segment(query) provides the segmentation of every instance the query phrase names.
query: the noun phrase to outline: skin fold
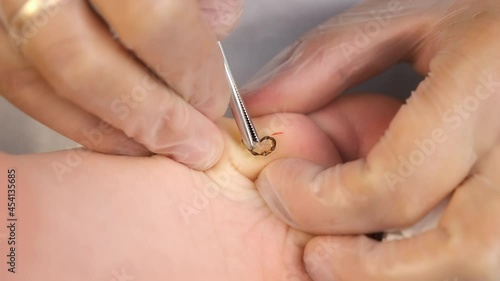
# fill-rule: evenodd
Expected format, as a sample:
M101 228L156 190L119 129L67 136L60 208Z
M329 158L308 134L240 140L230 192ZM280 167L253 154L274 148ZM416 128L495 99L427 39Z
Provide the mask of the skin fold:
M500 167L500 68L500 2L491 0L456 0L428 1L406 0L368 0L340 15L334 17L307 33L266 67L258 78L243 91L251 115L256 116L283 110L308 114L336 102L340 93L382 72L396 63L409 63L424 79L398 111L387 130L366 155L359 154L340 165L324 167L299 159L281 159L267 166L258 177L257 187L271 208L295 228L312 233L333 236L316 238L308 244L304 258L307 270L315 281L378 280L382 281L447 280L496 281L500 279L500 219L499 212L500 200L498 171ZM366 239L363 234L370 232L386 232L411 226L425 217L448 197L450 202L436 228L405 240L378 244ZM359 125L353 127L369 135L368 129L375 125L368 119L361 130ZM325 254L324 248L333 250Z
M0 280L131 280L167 280L283 280L346 281L355 280L408 281L433 280L498 281L500 274L500 224L499 131L499 1L487 0L425 1L401 0L402 10L392 1L370 1L318 27L281 55L275 68L247 90L246 100L251 116L265 116L256 120L260 134L276 136L279 149L267 158L251 158L242 146L231 121L210 122L222 115L228 100L206 101L208 89L224 96L214 67L203 68L215 76L195 84L196 76L207 77L198 65L203 58L193 57L189 63L165 64L174 68L161 73L172 87L167 87L151 78L143 66L127 50L135 50L142 61L156 61L155 54L184 59L157 46L175 46L160 41L174 38L207 52L194 52L208 59L217 55L209 45L192 43L179 28L166 34L154 24L154 15L128 29L122 14L112 15L112 4L118 1L92 1L127 44L119 45L83 1L74 1L22 49L23 57L13 55L6 40L0 39L0 91L9 101L67 135L80 140L82 131L74 128L93 129L110 116L109 105L124 91L141 84L150 90L145 103L130 112L130 120L114 120L118 134L108 134L97 151L137 155L170 150L171 145L212 155L201 162L197 154L188 155L179 151L166 153L171 159L159 156L138 158L109 156L83 151L66 151L42 155L0 156L2 171L15 167L18 172L17 241L18 275L0 269ZM404 106L391 99L366 94L339 99L338 94L398 62L409 62L425 79ZM412 225L447 197L451 198L436 229L406 240L380 243L369 240L362 234L377 231L388 231ZM171 19L181 14L184 23L200 23L196 14L174 13L195 6L193 1L161 2L175 4ZM6 235L0 232L0 252L8 254ZM128 12L135 11L146 2L128 1ZM60 126L61 116L74 122L67 132ZM143 32L152 39L151 50L137 35ZM314 238L293 228L311 233L334 235ZM392 12L388 21L373 14ZM166 143L157 141L163 132L171 140ZM0 181L7 182L7 172L0 172ZM207 145L209 136L221 145ZM69 75L66 69L78 69L77 75ZM8 205L4 197L0 197L0 207ZM204 174L185 167L203 170L211 166ZM64 41L62 49L50 48ZM186 121L199 120L191 127Z
M235 29L243 8L242 0L154 0L138 1L96 0L88 1L80 0L38 1L44 8L19 23L15 22L16 15L28 0L0 0L0 95L24 112L45 125L93 151L118 155L147 156L154 154L165 155L194 169L205 170L217 163L223 149L222 137L213 122L224 115L230 97L221 54L216 43ZM115 129L104 142L93 143L88 141L88 132L105 121ZM203 139L197 138L200 133L204 135ZM47 3L54 3L49 7L45 7Z
M498 281L500 274L499 173L500 162L498 108L500 102L499 39L500 5L494 0L419 1L413 0L367 1L308 33L270 65L269 71L244 91L251 116L264 116L256 121L261 133L277 137L279 149L267 158L253 158L242 147L231 121L212 122L222 116L229 98L216 41L212 20L227 18L226 33L236 21L241 5L221 5L208 1L134 1L69 1L34 35L12 42L6 27L0 27L0 93L13 104L50 127L79 142L106 119L117 129L88 147L100 152L145 156L153 152L168 156L136 157L109 156L82 150L23 156L0 155L0 181L7 184L9 171L17 171L16 248L10 249L7 227L0 230L0 251L3 256L16 252L16 276L0 269L0 280L307 280L322 281L377 280L384 281L433 280ZM411 63L425 79L402 108L400 102L371 95L338 98L339 93L399 62ZM413 225L444 199L452 196L436 229L403 241L377 243L364 237L366 232L387 231ZM9 21L24 0L0 1L4 25ZM315 234L326 234L335 236L314 237L293 228ZM6 212L0 212L0 221L6 222ZM2 194L0 208L9 201ZM221 10L235 16L221 16Z
M261 170L271 162L284 157L298 157L326 166L338 164L359 143L363 152L377 139L363 138L360 144L351 132L350 125L342 115L341 108L352 112L352 117L361 116L359 110L379 112L377 119L378 129L373 129L373 136L382 134L400 103L390 98L372 96L365 105L357 103L361 96L339 99L338 103L311 116L296 114L274 114L256 119L255 124L261 135L274 135L278 143L277 150L267 157L254 157L243 147L233 120L219 120L218 125L224 137L225 149L220 161L212 168L205 172L196 171L163 156L144 157L112 156L81 150L22 156L0 155L1 181L6 182L8 169L15 168L17 177L17 260L16 275L7 272L5 263L1 264L0 279L13 281L46 280L124 280L116 276L128 276L132 280L310 280L305 272L302 259L304 247L312 236L288 226L272 213L256 189L253 182ZM371 105L377 102L394 105L391 111L381 112ZM331 133L350 135L352 147L346 146L346 142L332 137ZM325 113L332 124L329 131L325 131L319 121ZM7 253L6 239L1 239L0 254ZM6 198L3 194L0 198L0 206L7 206ZM67 165L70 171L60 172L61 165ZM0 221L5 221L6 212L1 212ZM80 160L74 155L81 155Z

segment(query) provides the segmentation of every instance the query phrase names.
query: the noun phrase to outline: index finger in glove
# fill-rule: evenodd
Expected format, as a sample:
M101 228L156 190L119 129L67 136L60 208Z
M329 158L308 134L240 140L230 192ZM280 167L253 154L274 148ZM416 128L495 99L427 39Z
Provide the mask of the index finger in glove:
M191 105L212 120L222 117L227 107L229 99L229 90L225 75L222 57L216 43L218 38L210 26L215 26L220 32L222 24L220 19L213 19L207 23L199 2L195 0L186 0L182 1L172 0L165 1L159 0L136 1L132 0L91 0L93 4L104 19L111 26L125 46L129 48L179 95ZM217 1L230 7L239 5L234 1ZM237 7L226 13L230 15L239 12ZM217 10L222 9L220 5L212 7ZM228 30L234 22L227 22ZM227 16L228 20L237 21ZM206 7L205 1L201 3Z
M500 131L497 109L500 102L500 74L497 69L500 58L497 52L500 42L491 40L497 32L495 21L484 13L482 18L475 17L477 12L461 12L446 20L453 22L444 30L443 23L432 28L421 45L412 53L410 58L421 72L429 71L429 75L394 118L387 131L369 153L358 160L326 169L302 160L282 160L269 165L259 177L258 185L271 207L291 224L299 229L315 233L364 233L403 228L414 224L440 202L463 181L495 142ZM355 112L347 112L351 119L356 119ZM365 120L365 127L369 127L371 120ZM391 41L397 41L399 37L394 35ZM364 64L362 69L371 68Z
M98 17L85 1L75 0L59 1L45 24L38 28L21 47L22 52L54 90L55 94L69 101L102 120L106 120L152 152L168 156L193 168L206 169L217 161L222 149L222 138L215 124L171 89L152 75L145 66L113 39L108 27ZM22 0L2 2L7 20L13 18L18 8L29 2ZM222 97L220 107L225 102Z

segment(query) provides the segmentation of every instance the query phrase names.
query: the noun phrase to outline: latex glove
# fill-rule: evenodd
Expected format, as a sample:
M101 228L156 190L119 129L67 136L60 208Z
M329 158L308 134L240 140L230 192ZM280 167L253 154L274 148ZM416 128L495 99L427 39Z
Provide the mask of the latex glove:
M222 138L212 121L222 117L227 107L229 96L221 55L216 42L234 28L242 11L242 0L197 0L175 1L149 0L145 1L73 0L51 1L56 3L42 11L20 31L7 31L14 15L27 0L1 0L0 6L4 27L0 27L0 93L13 104L39 121L82 145L99 152L132 155L163 154L197 169L206 169L216 163L222 152Z
M339 153L327 135L309 118L296 114L275 114L254 120L261 136L276 133L277 149L268 157L254 157L244 148L233 120L224 120L219 123L225 140L225 152L217 165L205 172L195 171L162 156L155 156L151 158L110 156L79 150L64 151L40 155L12 156L0 155L0 182L7 183L7 169L16 168L17 186L17 274L10 274L7 270L6 257L9 253L6 241L9 235L4 227L0 230L0 253L3 257L0 273L0 280L18 281L99 280L109 281L160 280L208 280L219 281L310 280L304 270L302 259L303 249L310 236L289 227L273 215L256 189L253 182L262 168L274 160L284 157L299 157L324 165L333 165L340 161ZM72 173L60 177L52 169L70 157L74 159L80 154L81 161ZM382 134L393 115L380 115L374 121L381 125L378 132L373 131L373 136ZM394 113L399 104L391 99L381 98L366 98L367 103L392 103ZM349 99L339 100L334 113L344 107L351 108ZM1 195L0 206L7 208L6 195ZM5 222L7 212L0 212L0 221ZM375 115L376 109L368 109L366 104L363 110ZM352 110L354 122L358 122L357 111ZM348 126L340 117L337 123Z
M460 280L498 280L499 272L498 206L499 168L500 99L499 10L499 1L371 1L331 20L310 33L278 58L280 64L266 77L257 80L257 89L246 99L253 115L278 111L311 112L326 106L343 90L378 73L398 61L409 61L419 73L427 76L405 105L397 113L384 137L365 155L357 151L357 141L367 135L376 124L371 121L331 135L337 146L348 145L353 149L342 154L345 164L327 167L296 159L280 160L268 166L259 177L258 187L273 210L289 224L301 230L319 234L359 234L405 228L420 220L449 195L454 194L436 230L410 240L377 245L360 238L324 238L315 242L327 241L333 252L327 259L320 259L321 273L309 263L308 269L316 280L454 280L455 275ZM318 122L325 128L336 127L335 121L325 114ZM309 251L304 259L314 259L313 251Z

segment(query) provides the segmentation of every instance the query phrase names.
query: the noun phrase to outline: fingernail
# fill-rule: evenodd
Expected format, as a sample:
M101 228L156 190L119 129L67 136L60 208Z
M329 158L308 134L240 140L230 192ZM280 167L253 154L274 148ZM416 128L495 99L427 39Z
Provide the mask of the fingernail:
M201 171L205 171L217 164L222 155L223 151L223 143L222 136L219 135L214 137L208 138L199 138L195 142L188 144L179 145L172 154L172 158L194 169Z
M116 146L116 149L115 154L121 155L136 156L141 157L148 156L152 154L149 150L142 145L137 143L136 141L131 138L127 138L124 142Z
M265 85L269 81L283 71L288 64L287 63L290 59L293 52L295 48L295 45L292 45L281 52L275 57L256 73L249 83L248 83L241 88L241 93L244 95L250 95L257 89Z
M275 215L281 220L288 225L296 228L296 224L290 213L288 209L284 204L282 199L278 195L275 191L269 178L267 174L264 171L259 177L256 183L258 189L261 195L268 206Z
M331 267L331 265L326 262L322 262L317 268L315 272L310 272L311 275L314 276L315 280L322 281L335 281L336 279L333 275Z
M199 5L202 12L203 17L212 29L216 32L219 37L225 37L236 27L239 20L243 12L243 1L239 0L224 0L222 5L218 5L212 0L199 0Z
M332 281L336 280L333 271L332 256L337 254L337 248L333 245L329 244L326 238L314 238L312 242L307 247L309 248L304 256L305 265L306 269L309 274L314 280L323 281Z

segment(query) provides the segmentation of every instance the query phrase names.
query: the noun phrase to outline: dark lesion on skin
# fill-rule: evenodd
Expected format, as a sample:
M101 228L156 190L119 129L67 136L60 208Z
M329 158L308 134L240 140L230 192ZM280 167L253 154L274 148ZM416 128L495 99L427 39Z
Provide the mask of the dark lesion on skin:
M265 137L261 139L259 143L257 143L255 147L251 150L249 151L255 156L266 156L272 153L276 148L277 143L275 139L274 138L269 136L265 136Z

